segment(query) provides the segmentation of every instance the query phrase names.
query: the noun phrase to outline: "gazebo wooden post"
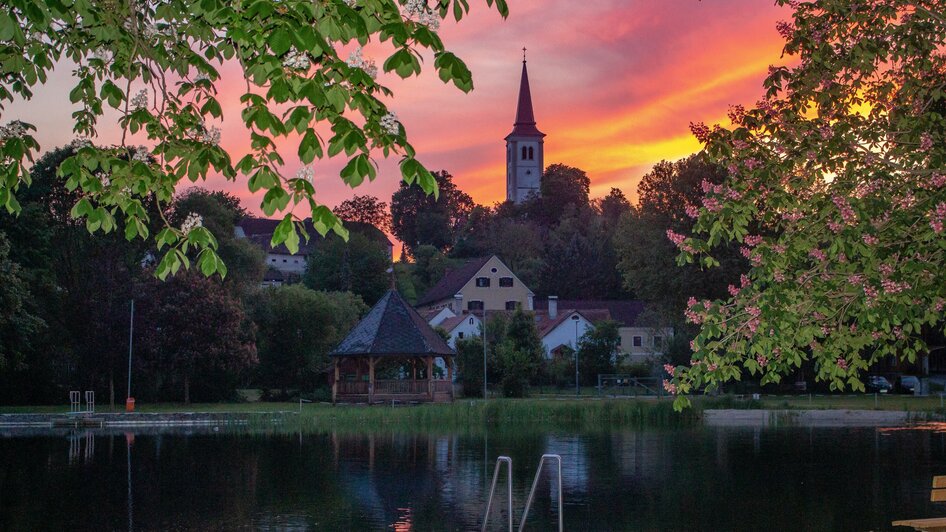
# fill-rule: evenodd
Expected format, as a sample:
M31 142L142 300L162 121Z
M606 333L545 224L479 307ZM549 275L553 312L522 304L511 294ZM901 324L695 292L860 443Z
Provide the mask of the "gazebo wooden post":
M444 356L443 358L447 367L447 375L448 389L450 393L450 398L453 399L453 382L452 361L452 357Z
M368 356L369 372L368 399L368 403L370 406L373 402L374 395L375 377L375 364L376 358Z
M431 401L433 400L433 387L432 376L433 356L426 356L427 364L427 392L428 400Z
M339 359L334 357L334 368L332 386L332 404L335 405L337 400L337 396L339 380Z

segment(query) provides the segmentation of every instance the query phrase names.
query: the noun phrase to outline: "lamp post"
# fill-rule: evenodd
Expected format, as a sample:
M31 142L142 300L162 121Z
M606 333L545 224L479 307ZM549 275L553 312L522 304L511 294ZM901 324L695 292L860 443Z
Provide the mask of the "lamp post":
M579 376L579 366L578 343L578 333L579 317L577 313L571 316L571 320L575 323L575 341L574 345L575 359L575 382L576 396L580 395Z
M487 386L487 325L485 303L484 305L483 311L482 332L483 354L483 367L484 371L483 396L484 400L488 399L487 394L488 389Z

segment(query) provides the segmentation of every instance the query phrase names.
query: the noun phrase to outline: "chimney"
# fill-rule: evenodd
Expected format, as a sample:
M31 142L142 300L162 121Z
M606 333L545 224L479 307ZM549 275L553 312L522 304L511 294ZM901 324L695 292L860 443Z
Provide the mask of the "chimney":
M548 296L548 310L549 318L552 319L556 318L557 314L557 310L558 296Z
M462 306L463 296L460 292L454 295L454 310L456 315L460 316L463 312Z

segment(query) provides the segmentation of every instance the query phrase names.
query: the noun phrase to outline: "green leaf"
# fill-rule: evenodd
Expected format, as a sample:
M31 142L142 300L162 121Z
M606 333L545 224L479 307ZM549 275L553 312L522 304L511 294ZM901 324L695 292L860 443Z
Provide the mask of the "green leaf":
M270 48L275 55L280 56L289 51L292 42L289 32L283 28L278 28L270 34L268 41Z

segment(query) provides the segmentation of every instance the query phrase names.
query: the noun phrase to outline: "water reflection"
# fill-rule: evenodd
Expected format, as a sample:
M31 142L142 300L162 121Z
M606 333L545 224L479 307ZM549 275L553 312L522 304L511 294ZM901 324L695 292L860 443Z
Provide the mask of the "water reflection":
M517 520L542 453L562 454L566 530L659 529L889 529L892 519L944 514L946 507L928 502L929 476L946 472L946 433L933 427L907 431L880 429L744 429L724 427L705 429L620 431L583 434L535 431L491 431L472 434L315 434L259 435L192 432L186 435L78 432L49 437L0 437L0 526L2 530L67 529L124 530L253 528L267 530L478 530L494 462L499 454L513 457L514 496ZM539 486L530 519L530 530L551 529L557 523L554 475L546 474ZM505 504L497 504L491 523L505 522ZM505 493L505 474L497 485L497 492Z

